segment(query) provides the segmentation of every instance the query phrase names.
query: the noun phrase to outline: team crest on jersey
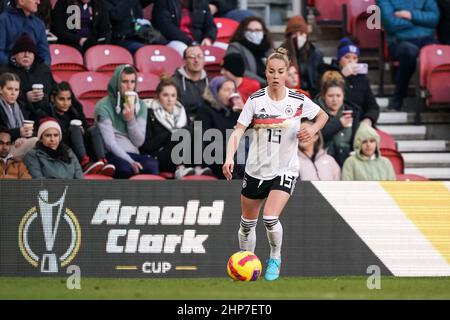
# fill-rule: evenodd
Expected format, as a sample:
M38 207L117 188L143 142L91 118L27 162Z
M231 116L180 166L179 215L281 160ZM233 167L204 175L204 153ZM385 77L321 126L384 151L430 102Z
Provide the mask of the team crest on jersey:
M287 106L285 110L285 114L288 116L292 116L294 112L292 107L291 106Z

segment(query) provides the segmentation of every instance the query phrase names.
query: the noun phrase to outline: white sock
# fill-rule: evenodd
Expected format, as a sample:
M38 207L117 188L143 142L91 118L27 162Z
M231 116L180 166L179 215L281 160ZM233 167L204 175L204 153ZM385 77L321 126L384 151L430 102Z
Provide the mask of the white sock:
M256 243L256 230L257 219L253 220L247 219L241 217L240 227L238 233L239 245L241 250L253 252L253 254L255 249Z
M281 258L281 249L283 234L283 229L281 224L277 216L263 216L263 221L266 228L267 237L270 245L270 258L275 259Z

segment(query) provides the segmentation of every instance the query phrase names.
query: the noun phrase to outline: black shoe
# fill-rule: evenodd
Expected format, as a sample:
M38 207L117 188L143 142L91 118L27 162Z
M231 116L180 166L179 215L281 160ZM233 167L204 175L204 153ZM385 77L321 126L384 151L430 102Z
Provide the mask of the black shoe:
M403 99L394 96L394 97L389 98L389 103L387 109L387 111L400 111L402 107L403 103Z

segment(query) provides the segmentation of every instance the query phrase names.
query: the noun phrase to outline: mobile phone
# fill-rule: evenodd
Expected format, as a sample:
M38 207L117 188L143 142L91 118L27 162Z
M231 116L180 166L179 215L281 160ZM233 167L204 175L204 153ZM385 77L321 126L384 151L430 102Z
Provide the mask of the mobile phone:
M356 64L358 65L358 74L368 74L368 64L366 63L360 63Z

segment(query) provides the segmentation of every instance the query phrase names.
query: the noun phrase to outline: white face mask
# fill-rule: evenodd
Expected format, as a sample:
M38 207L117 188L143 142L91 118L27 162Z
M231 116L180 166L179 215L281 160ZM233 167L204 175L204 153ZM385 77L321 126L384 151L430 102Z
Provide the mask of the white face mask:
M247 40L252 43L256 45L262 44L261 43L264 37L264 33L261 31L251 32L253 31L246 31L244 35Z
M305 34L301 34L301 35L296 37L297 41L297 48L299 49L303 48L307 40L307 35Z

